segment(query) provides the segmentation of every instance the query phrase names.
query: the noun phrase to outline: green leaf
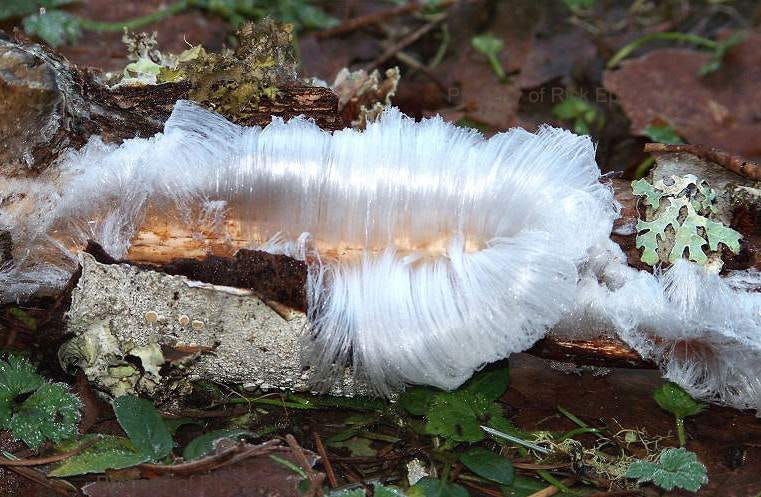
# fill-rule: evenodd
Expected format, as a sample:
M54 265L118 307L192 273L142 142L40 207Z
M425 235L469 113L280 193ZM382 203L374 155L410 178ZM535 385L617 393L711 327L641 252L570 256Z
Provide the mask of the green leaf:
M21 356L11 355L4 361L0 361L0 428L10 430L15 437L34 449L47 440L58 442L75 434L79 417L80 400L70 392L64 383L47 384L27 359Z
M682 388L674 383L668 382L655 391L653 396L655 400L661 408L680 418L697 415L705 409L705 405L696 401Z
M407 493L408 497L469 497L469 492L463 487L459 485L440 480L427 478L423 478L410 488Z
M555 105L552 109L554 116L558 119L564 121L573 121L574 131L578 134L588 134L593 126L598 127L602 125L603 121L598 113L598 109L593 105L582 98L575 96L569 96L561 102Z
M22 323L26 328L33 331L37 329L37 320L22 309L18 307L13 307L8 310L8 312L11 316Z
M497 367L484 370L478 373L460 387L460 390L468 391L474 394L480 394L491 400L497 400L504 394L508 387L509 383L509 368L505 367Z
M542 490L547 487L547 483L542 480L516 475L511 485L500 487L502 494L506 497L528 497Z
M0 360L0 400L11 402L18 396L35 391L44 383L44 379L36 371L36 369L25 357L16 355L11 355L4 361ZM2 414L0 414L0 420L2 420Z
M73 3L78 0L3 0L0 4L0 21L24 16L38 12L42 8L49 9Z
M553 107L552 111L556 118L563 120L572 120L578 118L583 118L590 110L594 110L594 108L588 101L576 96L569 96Z
M512 463L504 457L484 448L474 447L459 456L459 460L470 470L478 476L485 478L503 485L509 485L513 482L514 472Z
M78 398L69 392L68 386L62 383L51 384L45 383L22 403L8 424L8 428L13 432L14 436L33 448L40 446L46 440L57 442L73 436L77 433L77 425L79 418L79 409L81 404Z
M26 33L32 36L37 36L52 46L58 46L78 40L82 33L82 30L79 18L61 10L50 10L43 13L32 14L23 19L22 24Z
M563 2L569 10L574 11L591 9L595 4L595 0L563 0Z
M334 490L328 493L326 497L366 497L367 495L363 487L358 487L358 488L338 490Z
M53 477L64 477L92 473L101 473L108 469L120 469L134 466L149 460L148 456L139 452L128 438L108 435L97 435L100 439L91 446L79 453L66 459L62 464L47 475Z
M191 418L163 418L164 423L172 436L174 436L180 427L186 425L194 425L201 426L204 424L199 421Z
M482 440L485 435L480 425L487 425L499 429L509 423L504 417L501 406L480 394L476 394L466 391L457 391L450 393L442 393L435 396L428 411L425 431L429 434L440 435L453 441L462 442L474 442Z
M376 456L377 452L371 445L371 440L361 437L352 437L346 440L334 442L329 444L331 447L344 448L348 449L352 456L363 457L372 457Z
M476 36L471 39L471 46L486 57L495 75L503 82L506 78L506 74L498 57L504 46L503 41L491 34L486 34Z
M386 486L379 484L374 484L373 488L374 492L373 493L374 497L406 497L405 493L399 488L394 486Z
M478 51L487 57L493 57L498 55L504 47L504 42L500 39L491 34L486 34L476 36L471 39L472 46Z
M243 437L255 437L255 434L243 429L221 429L204 434L192 440L185 448L183 452L183 458L187 461L197 459L213 451L215 447L216 442L223 439L235 439Z
M126 395L114 400L112 405L118 421L138 451L155 461L161 459L170 453L173 447L173 443L171 435L161 416L151 402L134 396Z
M427 387L414 387L408 389L399 396L398 403L399 406L410 414L416 416L423 416L427 413L433 398L442 391Z
M646 461L635 461L629 467L626 474L627 478L637 479L639 483L646 482L652 482L664 490L669 491L676 487L690 491L695 492L703 485L708 482L706 467L698 461L694 453L682 448L669 448L662 451L657 463Z
M645 128L642 131L651 141L659 143L670 144L683 144L684 142L681 138L675 131L675 130L668 125L650 125Z

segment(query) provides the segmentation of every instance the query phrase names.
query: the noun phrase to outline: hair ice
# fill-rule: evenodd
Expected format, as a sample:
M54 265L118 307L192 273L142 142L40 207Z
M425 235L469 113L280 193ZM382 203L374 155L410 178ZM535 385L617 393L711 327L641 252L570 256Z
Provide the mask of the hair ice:
M761 391L745 389L740 396L719 393L747 380L727 370L735 349L754 350L759 334L757 276L749 273L725 281L684 261L659 277L630 269L608 239L617 210L611 189L601 183L591 139L546 126L534 134L517 128L488 139L435 118L417 122L390 108L363 132L348 129L328 134L306 119L276 120L264 128L243 128L189 102L178 102L162 134L108 146L97 138L63 158L57 176L37 185L4 179L6 188L30 191L27 200L0 214L0 221L13 232L17 265L0 276L43 266L73 271L71 252L93 238L115 257L124 257L140 224L158 213L192 229L226 230L223 218L237 219L241 236L253 246L310 260L308 307L311 325L304 335L305 358L316 373L315 380L329 381L334 368L350 362L355 372L382 393L411 382L453 389L486 363L530 347L550 329L579 336L589 330L614 331L645 355L685 341L687 336L713 344L720 364L697 365L690 355L671 353L664 363L668 376L694 387L691 391L739 405ZM5 288L3 299L16 298L16 290ZM700 309L707 301L719 308Z

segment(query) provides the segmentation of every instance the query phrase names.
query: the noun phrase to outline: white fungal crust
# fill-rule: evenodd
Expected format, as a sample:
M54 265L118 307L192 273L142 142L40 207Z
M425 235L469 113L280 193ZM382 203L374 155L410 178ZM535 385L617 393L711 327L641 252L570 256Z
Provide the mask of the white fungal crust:
M415 122L392 108L363 132L348 129L328 134L306 119L278 120L263 128L243 128L188 102L178 102L161 135L125 141L121 146L105 145L97 138L62 159L59 176L39 185L7 183L6 189L29 190L26 199L0 213L0 222L13 231L16 266L0 270L0 277L14 282L2 291L5 301L36 285L59 283L61 272L75 269L71 252L93 238L115 257L124 257L140 224L156 216L199 231L212 230L232 238L225 220L236 219L236 236L269 251L309 260L308 309L311 324L303 339L305 358L315 372L315 381L330 382L336 368L350 362L356 374L383 394L411 382L454 389L484 364L528 348L551 328L575 337L614 331L644 355L661 360L668 376L699 395L741 406L760 406L758 352L761 348L759 274L747 273L724 280L682 260L665 274L656 276L629 268L621 251L608 239L617 210L611 189L601 183L591 139L545 126L534 134L516 128L486 140L480 134L448 124L438 118ZM47 268L42 281L17 276Z

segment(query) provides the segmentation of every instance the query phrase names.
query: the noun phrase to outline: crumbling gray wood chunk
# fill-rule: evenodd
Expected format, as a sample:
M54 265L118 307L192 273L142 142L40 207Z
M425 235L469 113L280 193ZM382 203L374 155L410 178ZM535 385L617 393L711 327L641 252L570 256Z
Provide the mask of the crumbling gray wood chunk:
M172 276L123 264L108 265L100 263L84 252L81 256L82 274L72 294L72 301L67 316L67 330L75 336L60 349L59 356L64 367L79 366L97 387L114 396L130 393L152 396L164 395L169 391L181 394L189 391L190 383L197 380L245 385L252 388L309 391L309 370L303 368L300 358L300 337L307 320L303 313L273 308L247 290L196 282L181 276ZM353 380L345 370L343 377L331 387L330 394L347 396L367 393L367 389Z

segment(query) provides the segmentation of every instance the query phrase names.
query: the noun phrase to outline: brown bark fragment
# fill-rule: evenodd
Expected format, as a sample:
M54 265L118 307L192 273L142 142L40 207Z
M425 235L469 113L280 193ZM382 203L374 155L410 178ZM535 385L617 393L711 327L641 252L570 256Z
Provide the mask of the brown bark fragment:
M707 161L721 166L739 175L754 181L761 181L761 165L755 162L745 159L742 157L724 152L715 148L694 144L677 144L647 143L644 148L644 152L655 153L687 153Z
M9 176L23 176L37 174L50 166L65 148L82 146L91 135L101 135L107 142L117 142L138 136L151 136L161 131L176 101L188 97L192 89L187 81L141 86L128 86L110 89L98 81L96 73L78 68L59 55L40 45L19 43L0 32L0 136L4 137L0 150L0 173ZM235 121L248 126L269 124L273 115L287 119L300 115L313 119L317 125L329 130L344 128L344 124L337 109L339 99L329 88L310 86L294 81L284 83L275 99L262 98L255 111Z

